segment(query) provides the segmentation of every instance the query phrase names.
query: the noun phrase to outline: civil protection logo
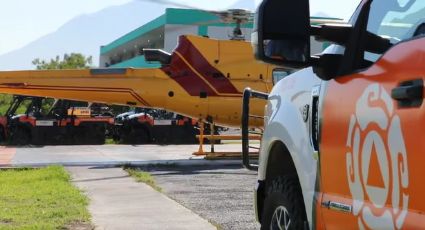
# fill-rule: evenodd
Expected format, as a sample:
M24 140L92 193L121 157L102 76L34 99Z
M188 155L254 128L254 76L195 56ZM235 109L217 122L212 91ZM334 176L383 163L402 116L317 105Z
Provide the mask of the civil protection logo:
M355 112L351 117L347 139L346 168L348 183L353 202L353 214L358 218L358 225L360 229L401 229L407 216L409 197L407 190L409 184L407 154L399 116L395 113L394 104L388 92L379 84L371 84L364 91L356 103Z

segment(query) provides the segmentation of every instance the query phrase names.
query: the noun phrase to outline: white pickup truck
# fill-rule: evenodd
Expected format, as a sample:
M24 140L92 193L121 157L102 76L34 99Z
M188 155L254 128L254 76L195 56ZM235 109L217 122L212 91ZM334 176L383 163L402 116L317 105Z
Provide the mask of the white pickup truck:
M309 23L309 0L264 0L257 13L257 32L253 35L258 58L266 62L280 65L286 68L306 68L286 77L277 84L268 96L265 118L265 130L262 138L258 171L258 183L256 187L256 213L263 229L425 229L425 187L423 179L425 172L425 132L421 130L425 126L424 89L423 83L425 76L425 0L363 0L347 25L326 25L311 27ZM336 43L320 55L310 55L310 36ZM247 167L253 167L246 161Z

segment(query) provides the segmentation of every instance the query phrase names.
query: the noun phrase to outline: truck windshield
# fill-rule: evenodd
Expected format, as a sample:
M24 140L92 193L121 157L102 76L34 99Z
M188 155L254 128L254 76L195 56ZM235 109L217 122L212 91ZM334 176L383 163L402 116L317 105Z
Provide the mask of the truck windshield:
M395 44L406 39L412 38L417 28L425 22L425 0L374 0L372 3L367 27L368 31L386 38L390 39L391 43ZM367 53L365 58L371 61L375 61L381 56L375 54Z

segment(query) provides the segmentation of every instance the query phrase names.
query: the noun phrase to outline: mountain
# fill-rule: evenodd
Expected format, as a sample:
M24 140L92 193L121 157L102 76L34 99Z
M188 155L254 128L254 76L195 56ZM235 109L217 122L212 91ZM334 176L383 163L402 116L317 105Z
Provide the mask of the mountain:
M34 58L48 59L53 58L57 55L63 55L64 53L79 52L85 55L89 55L93 56L93 64L98 65L99 50L101 45L105 45L125 34L139 27L149 21L163 14L165 11L166 6L158 4L141 1L134 1L123 5L110 7L93 14L78 16L67 23L54 32L38 39L19 49L0 56L0 70L35 69L31 62Z

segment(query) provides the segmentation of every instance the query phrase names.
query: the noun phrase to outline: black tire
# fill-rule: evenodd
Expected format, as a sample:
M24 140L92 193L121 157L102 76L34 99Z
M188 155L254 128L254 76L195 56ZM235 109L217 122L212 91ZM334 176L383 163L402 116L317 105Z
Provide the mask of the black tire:
M143 127L135 127L133 130L133 134L135 139L134 142L134 144L148 144L149 142L149 134L147 130Z
M94 127L89 127L90 132L87 132L87 144L94 145L101 145L105 144L105 140L106 136L105 137L106 131L104 126L92 126Z
M4 127L2 126L0 126L0 142L1 144L6 143L7 139L6 141L6 136Z
M96 145L104 145L105 143L105 135L103 134L104 135L100 134L96 134L98 135L95 135L93 144Z
M68 135L62 134L58 134L53 137L54 139L54 141L52 141L53 145L67 145L72 144L72 141L66 136Z
M11 144L19 146L26 145L30 144L31 140L31 135L29 130L28 129L21 126L17 126L11 135Z
M119 139L121 144L129 144L132 130L132 128L131 126L123 125L122 127L121 125L119 132L118 131Z
M74 131L72 134L71 141L72 145L82 145L86 144L87 140L87 131L86 127L82 126L77 126L79 127L75 127Z
M306 218L304 203L300 186L297 177L291 176L281 176L272 181L272 184L267 188L267 192L265 200L261 224L261 229L263 230L276 229L304 229Z
M126 130L124 129L121 134L121 138L120 138L123 144L134 144L132 145L141 144L147 144L150 142L150 138L149 133L144 127L139 127L135 126L137 127L128 127L128 129Z

